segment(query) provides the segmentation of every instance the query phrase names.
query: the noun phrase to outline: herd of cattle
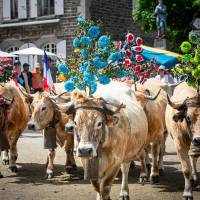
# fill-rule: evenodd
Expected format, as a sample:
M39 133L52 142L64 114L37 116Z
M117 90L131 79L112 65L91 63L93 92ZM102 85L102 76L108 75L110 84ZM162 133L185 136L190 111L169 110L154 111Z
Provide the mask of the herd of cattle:
M166 89L161 82L154 80L149 80L143 85L138 85L136 90L135 85L113 81L107 85L98 85L98 89L92 96L80 91L76 91L71 94L51 95L45 92L32 95L25 93L23 89L18 87L12 82L0 86L0 97L4 100L4 104L0 106L0 134L6 134L10 145L10 157L7 151L2 151L2 159L4 164L9 164L10 171L17 172L16 162L17 158L17 150L16 145L19 138L23 131L27 126L33 130L43 130L51 126L56 130L56 140L59 145L65 149L66 155L66 170L76 169L76 165L74 155L81 158L84 170L85 178L90 180L97 194L97 199L102 200L106 200L110 199L110 194L111 186L120 169L122 173L122 180L120 196L121 200L129 200L128 177L130 163L137 159L141 162L140 182L145 182L149 178L152 183L159 183L159 175L164 170L163 161L163 157L165 153L165 142L169 132L175 143L178 156L181 162L185 183L183 198L186 200L193 200L192 188L197 185L197 173L196 166L197 160L200 155L200 96L195 89L191 88L184 82L175 87L172 98L167 94ZM53 177L55 152L53 148L48 150L46 174L48 178ZM152 164L150 161L149 154L149 147L151 143ZM148 177L148 171L150 168L150 177Z

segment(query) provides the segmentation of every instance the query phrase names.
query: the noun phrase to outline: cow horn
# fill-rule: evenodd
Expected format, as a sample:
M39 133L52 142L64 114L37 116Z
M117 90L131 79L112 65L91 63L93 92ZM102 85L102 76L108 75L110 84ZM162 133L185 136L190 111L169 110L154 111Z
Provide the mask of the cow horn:
M24 95L24 97L28 99L29 102L32 102L33 100L33 96L32 95L27 93L24 91L23 90L20 86L19 88L20 92Z
M172 102L168 94L167 95L167 99L170 106L175 109L179 110L183 108L186 104L186 100L185 99L183 103L176 103Z
M68 102L72 99L71 98L70 96L65 97L67 98L62 97L63 95L68 93L69 92L64 92L55 96L51 95L49 97L54 100L55 100L59 98L66 101L67 102Z
M150 100L156 100L159 95L161 91L161 88L155 96L148 95L144 95L145 99Z

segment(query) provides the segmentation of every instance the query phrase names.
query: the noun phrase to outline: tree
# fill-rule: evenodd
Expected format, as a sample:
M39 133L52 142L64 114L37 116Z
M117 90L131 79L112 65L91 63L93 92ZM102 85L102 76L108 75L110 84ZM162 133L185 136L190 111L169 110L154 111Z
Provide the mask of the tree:
M199 11L200 0L192 0L192 4L190 0L165 0L164 3L165 3L167 7L168 17L167 15L168 36L170 44L170 49L177 50L183 40L185 40L188 36L188 34L191 29L190 25L193 19L193 17L197 15ZM156 30L156 22L154 14L154 10L158 2L157 0L138 0L136 8L133 12L133 17L134 21L136 21L141 22L142 30L146 32Z

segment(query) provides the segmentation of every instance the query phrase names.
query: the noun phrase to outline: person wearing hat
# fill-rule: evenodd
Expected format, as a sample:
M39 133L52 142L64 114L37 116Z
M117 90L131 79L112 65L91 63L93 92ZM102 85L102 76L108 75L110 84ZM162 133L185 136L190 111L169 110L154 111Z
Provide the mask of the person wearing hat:
M15 60L14 63L14 69L17 73L18 77L20 76L21 72L21 62L19 60Z
M42 92L43 90L43 80L41 68L39 63L36 63L35 67L35 71L31 74L33 75L32 81L33 85L34 93L38 92Z
M19 82L26 90L26 92L30 94L33 89L32 88L32 74L29 70L30 65L28 63L24 63L23 66L23 71L20 75L19 78Z

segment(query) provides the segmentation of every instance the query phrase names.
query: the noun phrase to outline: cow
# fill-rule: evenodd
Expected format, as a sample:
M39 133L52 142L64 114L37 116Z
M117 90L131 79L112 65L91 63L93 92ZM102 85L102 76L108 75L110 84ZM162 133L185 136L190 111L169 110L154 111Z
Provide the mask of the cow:
M53 137L54 134L57 136L53 140L57 141L57 142L60 146L65 148L66 156L66 163L65 168L67 172L71 172L76 169L76 166L73 154L73 146L74 142L73 135L71 134L66 134L65 129L65 125L68 121L69 119L68 115L67 115L60 110L56 104L56 102L50 97L48 93L44 92L42 93L36 93L32 98L29 94L29 97L32 103L30 104L31 110L31 118L28 124L28 128L35 131L40 130L47 130L47 133L52 127L52 131L55 131L56 133L50 133L50 137ZM53 164L55 156L55 152L54 147L51 147L48 151L47 161L46 176L49 179L53 177L54 168L54 164Z
M4 130L6 137L7 137L10 148L10 158L8 155L8 151L4 151L2 161L3 159L3 164L8 164L9 162L9 169L13 172L17 172L17 170L16 161L18 156L17 149L16 145L19 138L23 131L26 127L29 119L29 115L28 106L26 102L24 97L21 94L14 82L12 82L12 81L0 86L0 96L10 100L12 102L6 110L1 111L1 114L3 111L4 124L5 130Z
M93 96L88 96L79 92L75 91L72 96L71 102L66 107L66 111L68 115L72 115L74 120L65 124L66 131L73 130L74 135L75 155L81 158L83 165L85 178L90 179L91 182L97 194L97 199L107 200L110 199L110 192L113 181L121 167L123 177L120 195L121 199L125 200L129 199L128 182L128 175L130 163L144 147L148 130L147 118L142 108L136 100L133 90L125 84L113 81L107 85L98 85L97 90Z
M158 183L159 181L159 174L162 174L164 169L163 162L163 158L165 151L165 144L168 133L167 132L165 122L165 112L167 104L167 95L165 91L160 88L159 84L155 83L153 80L149 80L151 81L147 81L144 85L139 85L137 86L136 97L137 99L140 103L143 108L148 120L148 134L146 142L146 163L149 169L151 167L151 168L150 179L152 183ZM149 144L152 144L152 166L151 166L150 161L148 154L148 148L147 148ZM142 180L139 181L142 182ZM136 86L131 86L134 87Z
M180 160L182 167L182 171L184 176L185 184L183 196L185 200L193 200L192 187L197 185L197 174L196 165L197 159L200 155L200 96L195 89L187 85L187 83L183 82L175 88L174 93L170 100L169 96L168 99L169 105L168 103L166 110L166 123L167 129L173 139L176 148L177 154Z

